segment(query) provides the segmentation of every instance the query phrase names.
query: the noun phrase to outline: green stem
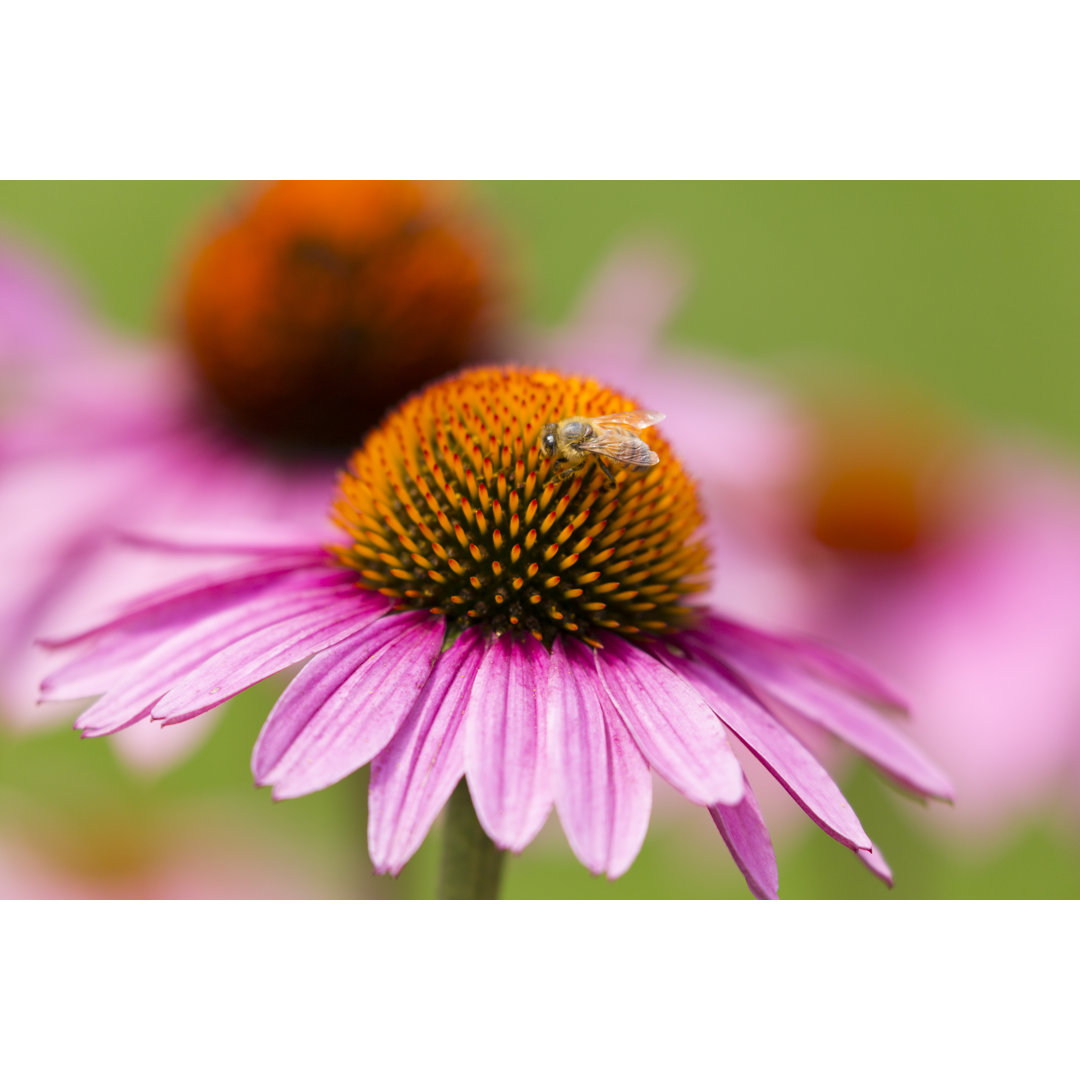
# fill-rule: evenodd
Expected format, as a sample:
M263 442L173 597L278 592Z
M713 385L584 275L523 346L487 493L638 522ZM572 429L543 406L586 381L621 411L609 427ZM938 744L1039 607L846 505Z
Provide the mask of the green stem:
M498 849L483 830L476 816L465 779L458 784L448 803L443 830L443 849L438 890L438 899L497 899L504 853Z

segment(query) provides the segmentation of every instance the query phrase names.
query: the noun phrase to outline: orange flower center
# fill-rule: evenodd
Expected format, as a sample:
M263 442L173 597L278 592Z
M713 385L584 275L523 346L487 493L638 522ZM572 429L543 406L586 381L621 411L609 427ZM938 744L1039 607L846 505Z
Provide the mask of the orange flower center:
M817 461L808 481L809 528L815 539L837 551L878 555L899 555L913 551L941 529L945 513L942 492L949 453L941 431L918 418L883 414L871 406L862 417L834 417L820 439Z
M592 454L573 475L563 476L566 466L540 454L540 434L546 424L577 416L589 417L635 409L636 404L593 381L549 372L502 368L473 370L432 385L389 415L354 455L341 482L334 516L350 540L333 551L337 559L358 572L366 585L398 600L401 607L424 608L446 616L452 634L476 623L499 633L518 629L548 643L558 631L575 634L594 645L600 628L628 635L665 632L687 624L693 615L687 596L705 587L707 551L697 535L702 519L695 488L657 428L642 433L661 461L645 472L632 472L605 460L615 477L611 483Z
M279 443L313 447L354 447L367 429L392 405L426 382L493 353L498 289L486 246L456 206L451 192L441 186L389 181L282 182L256 190L238 212L214 231L193 258L182 284L180 330L188 360L219 407L243 432Z

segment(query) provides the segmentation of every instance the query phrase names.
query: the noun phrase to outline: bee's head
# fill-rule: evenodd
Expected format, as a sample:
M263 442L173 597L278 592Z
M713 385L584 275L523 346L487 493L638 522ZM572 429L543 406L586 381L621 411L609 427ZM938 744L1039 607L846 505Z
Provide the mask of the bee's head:
M543 457L549 458L554 456L557 447L556 440L556 423L547 423L541 431L540 440L540 452Z

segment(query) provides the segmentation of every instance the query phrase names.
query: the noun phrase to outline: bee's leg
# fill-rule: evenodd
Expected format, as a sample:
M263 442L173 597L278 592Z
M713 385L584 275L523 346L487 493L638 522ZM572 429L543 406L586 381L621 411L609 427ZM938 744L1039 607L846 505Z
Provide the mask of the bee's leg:
M576 464L568 467L554 477L553 480L558 481L571 476L580 469L580 464Z
M598 457L596 459L597 464L609 481L612 487L616 486L616 482L614 476L602 458Z

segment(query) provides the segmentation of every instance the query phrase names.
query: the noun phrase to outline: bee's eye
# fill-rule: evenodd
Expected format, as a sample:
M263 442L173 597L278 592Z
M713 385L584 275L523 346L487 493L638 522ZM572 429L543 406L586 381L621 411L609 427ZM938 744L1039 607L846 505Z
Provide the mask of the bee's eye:
M545 454L549 456L554 453L555 447L555 438L553 434L549 433L543 436L541 442L542 449Z

